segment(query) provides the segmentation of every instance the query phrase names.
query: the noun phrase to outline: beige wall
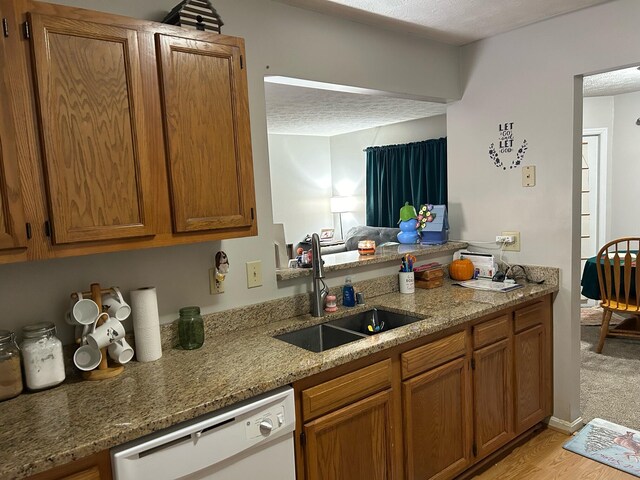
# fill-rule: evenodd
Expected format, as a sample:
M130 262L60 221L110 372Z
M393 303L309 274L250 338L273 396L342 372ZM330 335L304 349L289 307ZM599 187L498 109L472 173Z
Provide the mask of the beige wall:
M519 230L522 234L522 252L505 256L511 262L551 265L561 267L561 286L554 307L555 416L565 421L576 420L579 415L579 369L580 365L579 324L579 200L582 115L581 80L575 83L574 76L602 71L640 62L640 31L636 22L640 16L640 3L636 0L618 0L532 25L470 45L462 50L461 82L464 90L463 99L448 109L449 181L450 219L454 238L494 239L501 230ZM503 122L514 122L517 142L527 139L529 147L524 164L537 165L537 186L524 189L521 185L521 168L503 171L494 167L488 156L489 143L496 141L498 125Z
M165 323L177 318L177 310L184 305L201 305L203 312L216 311L309 290L309 281L290 282L280 287L276 284L272 228L272 219L263 77L269 73L444 99L459 99L458 72L459 52L456 48L321 15L267 0L217 0L213 3L225 22L223 33L245 37L246 43L249 93L259 232L258 237L194 245L0 266L0 303L2 310L0 328L16 329L29 322L49 320L57 322L62 337L69 342L73 333L61 320L68 305L68 296L73 291L87 288L91 282L121 286L124 291L153 284L158 288L161 319ZM65 0L58 3L159 21L179 0ZM213 264L213 257L220 248L229 254L231 268L223 295L209 296L208 270ZM264 286L248 290L246 284L245 261L262 260ZM377 275L377 270L367 269L365 273L355 276L355 280ZM329 279L330 284L341 284L341 276Z

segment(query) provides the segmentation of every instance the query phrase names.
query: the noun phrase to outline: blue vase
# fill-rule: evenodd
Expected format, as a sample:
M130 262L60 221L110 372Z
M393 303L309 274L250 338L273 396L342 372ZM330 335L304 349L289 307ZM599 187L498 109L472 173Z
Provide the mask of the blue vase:
M417 219L411 219L409 220L400 222L399 226L401 231L397 236L399 242L403 244L414 244L419 243L419 239L420 237L419 233L416 229L417 225Z

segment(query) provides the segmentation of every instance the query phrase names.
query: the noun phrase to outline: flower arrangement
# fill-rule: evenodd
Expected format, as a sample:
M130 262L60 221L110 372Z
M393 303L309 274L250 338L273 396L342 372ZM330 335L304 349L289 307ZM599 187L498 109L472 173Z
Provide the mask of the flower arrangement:
M436 216L436 212L433 212L434 206L431 204L425 204L420 207L418 214L417 221L418 219L417 230L419 231L423 230L427 225L428 223L433 222Z

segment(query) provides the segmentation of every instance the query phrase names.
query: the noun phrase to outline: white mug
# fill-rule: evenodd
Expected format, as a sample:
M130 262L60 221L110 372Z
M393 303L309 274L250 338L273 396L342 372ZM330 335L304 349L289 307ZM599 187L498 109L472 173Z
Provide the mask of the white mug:
M108 350L109 356L115 361L121 364L124 364L128 362L133 358L134 352L133 348L128 343L123 337L122 339L118 340L110 345L109 344Z
M100 350L88 345L82 345L75 351L73 358L74 363L77 368L83 371L89 371L95 369L100 363L102 359L102 354Z
M94 327L92 332L86 335L86 343L94 348L101 349L119 340L125 336L125 330L123 325L117 318L109 317L100 327ZM109 315L104 311L96 320L96 323L104 315Z
M121 292L118 287L113 287L110 294L102 299L103 306L107 306L108 308L109 315L120 321L123 321L128 318L131 313L131 308L125 301Z
M81 293L77 292L78 299L70 310L66 312L65 319L66 322L71 325L90 325L95 322L100 312L97 304L93 300L83 298Z
M414 276L414 272L412 271L410 272L399 272L399 287L400 293L407 294L414 293L415 289Z

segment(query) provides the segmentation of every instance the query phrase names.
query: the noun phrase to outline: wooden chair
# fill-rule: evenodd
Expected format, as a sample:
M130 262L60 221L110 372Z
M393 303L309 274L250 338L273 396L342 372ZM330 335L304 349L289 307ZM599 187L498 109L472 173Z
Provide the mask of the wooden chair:
M596 258L596 265L603 311L603 317L599 341L596 352L601 354L606 337L631 337L640 338L639 320L640 314L640 306L638 302L640 298L640 266L636 268L636 257L640 249L640 237L626 237L611 241L603 246L599 251ZM632 316L621 324L610 330L609 325L613 312L621 314L628 314Z

